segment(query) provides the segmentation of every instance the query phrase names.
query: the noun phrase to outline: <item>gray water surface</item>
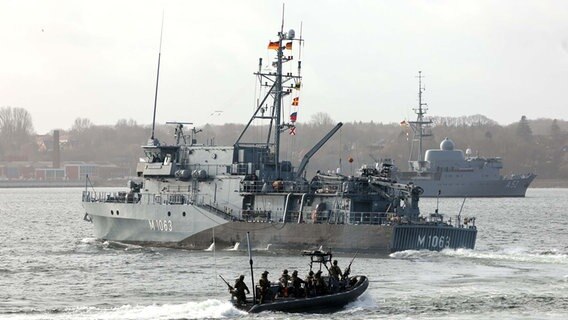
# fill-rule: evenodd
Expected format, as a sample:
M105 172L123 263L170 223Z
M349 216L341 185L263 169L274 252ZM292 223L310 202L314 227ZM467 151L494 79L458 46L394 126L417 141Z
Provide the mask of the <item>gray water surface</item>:
M82 220L84 211L80 204L82 189L0 189L0 319L193 319L226 318L305 319L568 319L568 189L529 189L526 198L466 199L462 215L476 215L479 233L476 249L438 252L406 251L383 256L358 256L353 264L352 274L367 274L372 282L365 294L338 313L322 315L304 315L268 312L257 315L248 315L231 307L225 284L216 275L221 274L231 281L242 272L250 288L249 263L243 243L236 252L229 248L218 248L208 252L139 247L94 239L91 224ZM269 249L254 251L255 279L264 270L269 270L271 280L276 280L284 268L297 269L302 276L308 271L307 260L298 255L273 252ZM464 199L440 199L440 212L456 215ZM420 204L423 212L434 212L437 199L422 199ZM341 256L337 258L343 269L349 262L350 256Z

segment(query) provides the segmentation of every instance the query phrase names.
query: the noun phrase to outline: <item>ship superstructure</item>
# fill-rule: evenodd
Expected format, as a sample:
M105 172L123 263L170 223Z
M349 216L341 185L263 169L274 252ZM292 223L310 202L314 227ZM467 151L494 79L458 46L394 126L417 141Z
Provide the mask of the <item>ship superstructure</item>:
M98 238L124 242L195 249L205 249L214 244L230 248L241 241L246 232L250 232L252 245L258 248L307 250L322 247L332 248L336 251L356 251L376 253L410 249L474 248L477 231L474 219L447 221L437 214L428 218L421 217L418 205L422 189L416 185L396 183L376 168L362 168L353 176L318 173L310 179L306 178L305 169L310 159L341 127L340 122L306 153L298 168L293 167L291 162L280 158L280 134L295 132L296 115L292 112L289 121L282 118L284 97L291 98L292 106L297 105L299 100L296 90L302 86L301 61L297 61L297 69L294 73L282 71L284 64L294 62L294 56L286 52L294 46L300 46L304 41L292 30L287 32L281 27L277 40L269 43L268 47L276 53L270 69L265 70L261 58L258 70L255 74L266 93L259 99L252 117L232 147L198 144L198 130L193 128L187 137L184 130L187 123L176 122L176 144L163 146L153 134L147 145L143 146L146 159L138 164L137 171L142 181L129 183L129 191L108 193L85 190L82 203L86 211L85 219L92 222ZM265 130L265 135L260 138L250 132L252 127ZM265 127L253 127L255 121L268 122Z
M423 188L424 192L422 196L427 197L524 197L528 187L535 177L534 173L516 174L504 177L499 172L503 167L502 159L498 157L491 157L487 158L473 155L470 148L465 153L461 150L455 148L454 142L446 137L440 144L440 149L429 149L424 152L423 147L423 139L432 136L431 129L432 121L425 117L428 109L427 104L423 102L423 96L424 88L422 82L423 75L420 70L418 76L419 82L418 105L414 110L417 116L415 121L402 121L412 129L413 135L409 161L409 171L402 171L389 159L385 159L380 166L386 166L391 173L391 178L396 180L400 183L413 183Z

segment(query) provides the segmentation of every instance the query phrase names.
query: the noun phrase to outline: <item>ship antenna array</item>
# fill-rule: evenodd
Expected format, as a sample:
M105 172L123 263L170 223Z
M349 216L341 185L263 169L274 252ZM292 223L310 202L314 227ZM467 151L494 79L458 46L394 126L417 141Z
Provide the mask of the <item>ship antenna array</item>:
M176 125L175 131L174 135L176 140L176 145L180 145L181 139L183 139L185 145L186 143L187 145L186 137L183 133L183 126L186 125L193 125L193 123L191 122L181 122L173 121L169 121L165 123L171 125Z
M422 74L422 70L418 72L419 85L419 89L418 94L419 100L418 107L413 109L417 116L417 121L408 121L414 133L413 142L417 140L419 144L418 151L418 161L421 162L423 153L423 137L431 136L431 133L425 131L425 126L431 125L432 121L430 120L424 120L424 115L428 112L427 103L422 102L422 95L425 90L425 85L424 87L421 80L425 77ZM410 157L412 158L413 153L411 149Z
M162 19L160 35L159 53L158 58L157 72L157 76L155 90L154 104L152 126L151 137L150 139L152 144L154 144L155 130L156 111L157 107L158 88L159 80L160 64L161 56L162 38L163 34L164 16L164 12L162 12Z

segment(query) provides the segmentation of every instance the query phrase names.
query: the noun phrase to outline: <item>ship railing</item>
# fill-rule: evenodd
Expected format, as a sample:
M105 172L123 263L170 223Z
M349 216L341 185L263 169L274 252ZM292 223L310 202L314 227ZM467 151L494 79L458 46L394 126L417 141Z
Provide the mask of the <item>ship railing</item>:
M476 217L468 217L466 216L462 217L458 215L459 216L455 216L454 224L453 224L455 227L462 228L476 229ZM449 224L452 225L451 221Z
M142 202L145 204L169 205L174 204L191 204L191 193L159 194L141 194L129 192L103 192L83 191L82 198L82 202L92 202L115 203L138 203Z
M120 203L135 203L139 201L140 197L138 194L129 192L103 192L87 191L83 191L82 198L82 202L97 202Z
M349 212L349 223L358 225L362 224L369 225L382 225L389 224L392 222L390 218L388 213L384 212Z
M275 181L271 183L255 180L245 180L240 184L239 191L242 193L278 193L301 192L307 192L308 188L308 184L294 181L283 180Z

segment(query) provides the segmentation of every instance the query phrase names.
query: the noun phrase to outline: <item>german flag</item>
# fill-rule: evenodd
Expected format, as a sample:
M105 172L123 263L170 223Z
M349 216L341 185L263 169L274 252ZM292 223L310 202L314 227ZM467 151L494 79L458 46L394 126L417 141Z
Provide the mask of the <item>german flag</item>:
M299 104L299 97L295 97L294 99L293 97L292 106L298 106Z
M292 50L292 42L288 42L287 44L286 42L285 49L290 50Z
M277 50L278 50L280 45L279 46L279 42L269 42L268 47L268 49Z

